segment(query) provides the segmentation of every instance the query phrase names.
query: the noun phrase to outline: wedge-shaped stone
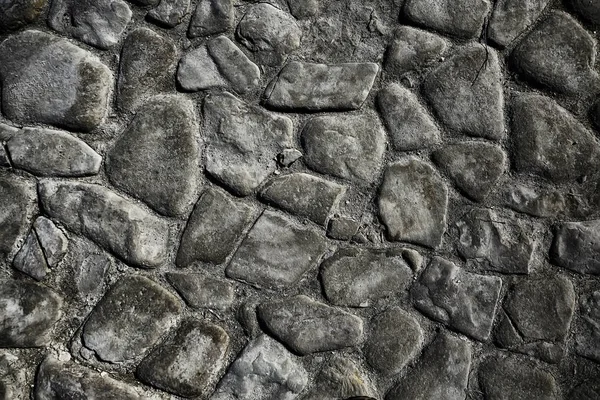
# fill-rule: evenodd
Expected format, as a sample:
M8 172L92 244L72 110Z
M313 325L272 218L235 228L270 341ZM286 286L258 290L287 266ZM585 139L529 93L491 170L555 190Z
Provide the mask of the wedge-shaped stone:
M190 274L173 272L166 274L167 279L191 308L204 308L225 310L233 303L235 294L233 285L226 281L210 277L203 274Z
M13 267L39 281L42 281L46 276L49 271L47 262L43 250L34 231L31 230L26 239L23 245L13 260Z
M187 35L191 38L216 34L224 32L232 27L235 14L232 0L200 0L191 19Z
M566 222L559 225L556 230L552 246L550 252L551 261L557 265L582 274L587 274L600 275L600 220L590 220L592 221L572 222Z
M487 31L488 38L500 46L507 46L529 27L535 22L549 2L549 0L500 0L495 3L495 7Z
M401 26L395 31L393 40L387 50L385 61L385 72L395 77L400 77L406 73L413 70L417 70L427 66L439 58L448 47L448 42L441 37L423 30L413 28L409 26Z
M49 266L52 267L56 266L62 259L66 253L68 248L68 240L64 234L52 221L45 217L41 216L35 219L34 226L35 232Z
M0 171L0 227L0 260L3 260L16 250L15 245L27 235L33 215L36 209L37 199L35 186L34 182L9 173Z
M42 205L45 211L50 217L58 219L66 228L76 233L85 235L103 247L113 252L126 261L141 267L157 267L166 261L167 245L167 238L169 230L168 222L155 216L131 201L102 186L91 184L67 182L41 181L38 189Z

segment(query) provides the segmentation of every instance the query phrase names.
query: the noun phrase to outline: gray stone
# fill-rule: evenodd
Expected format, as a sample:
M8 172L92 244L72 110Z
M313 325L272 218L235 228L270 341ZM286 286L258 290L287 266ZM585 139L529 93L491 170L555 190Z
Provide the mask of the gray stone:
M127 0L130 2L143 7L149 6L154 7L158 5L161 0Z
M407 0L403 8L404 16L418 24L431 29L463 39L470 39L479 36L486 16L490 8L490 2L487 0Z
M85 235L103 247L115 253L126 261L138 266L151 268L159 266L166 261L167 246L169 227L168 222L155 216L131 201L102 186L82 183L66 182L43 181L38 184L41 203L45 211L49 216L58 220L68 229L76 233Z
M200 149L197 138L198 126L196 121L194 105L192 101L180 95L156 96L138 109L134 119L108 152L106 159L106 172L111 183L133 196L143 201L159 213L170 216L178 216L188 211L197 197L200 175L199 161Z
M177 76L177 81L179 85L183 89L190 92L215 88L225 88L229 85L225 78L221 74L216 63L209 54L207 45L204 44L189 52L182 57L178 65Z
M0 347L40 347L49 345L52 339L54 326L62 315L62 299L53 291L44 286L26 281L5 280L0 283Z
M166 274L167 279L191 308L204 308L225 310L231 306L234 300L234 288L229 282L209 277L202 274L190 274L174 272Z
M32 23L37 20L47 4L47 0L14 0L10 1L3 1L0 5L0 33L15 31L22 27Z
M333 216L329 221L327 232L327 236L333 239L340 240L350 240L353 236L357 234L360 225L359 221L356 220L349 217L343 217L345 216L337 217Z
M105 399L139 400L143 398L134 387L111 378L93 370L81 366L73 362L62 362L52 356L48 356L42 363L38 370L35 385L35 398L39 400L74 399L98 400Z
M369 364L379 372L385 375L395 375L401 372L406 366L410 362L417 356L423 345L423 331L416 319L408 313L397 307L393 307L374 317L371 323L371 334L367 340L363 351Z
M261 199L281 209L301 217L307 218L318 224L325 226L332 210L336 208L341 198L346 193L346 187L319 177L303 173L292 173L292 174L276 177L270 180L263 188L260 195Z
M4 350L0 352L0 400L28 400L30 397L30 387L26 370L29 368L26 356L18 355L9 350Z
M504 204L513 210L531 215L537 217L554 217L564 212L567 207L567 201L564 195L558 190L552 187L541 187L515 182L506 186L503 190L501 196Z
M533 253L537 243L533 235L534 233L533 226L525 220L514 217L510 218L504 217L489 209L473 209L462 217L456 224L459 231L459 236L457 245L459 253L467 259L475 260L486 269L502 273L515 274L529 274L533 259Z
M97 174L100 168L102 157L83 141L65 132L45 129L27 128L22 130L11 138L6 144L13 167L25 170L39 176L50 176L77 177L93 175Z
M387 129L390 132L392 143L395 149L400 151L420 149L434 145L441 141L440 132L424 107L418 101L416 97L408 90L397 84L392 83L378 93L377 100L377 105Z
M550 0L500 0L495 3L495 7L488 26L487 33L488 38L498 45L503 47L507 46L536 21L548 4Z
M286 0L291 14L295 17L299 19L307 19L316 16L320 13L321 9L321 4L319 0Z
M302 157L303 157L303 155L299 150L295 149L284 149L277 157L278 164L284 167L288 167L290 166L296 161Z
M8 141L12 136L20 131L21 130L17 128L12 126L1 123L0 124L0 141Z
M401 256L401 250L390 249L384 250L377 250L354 248L346 248L338 250L332 257L325 260L321 265L321 279L327 299L333 304L343 306L362 307L369 306L375 300L405 291L412 282L412 272Z
M385 133L378 119L370 114L362 115L324 116L311 119L302 130L301 140L304 151L304 161L312 169L318 172L361 183L370 183L379 175L386 145Z
M600 4L592 0L567 0L566 2L578 15L581 18L587 22L595 26L600 26Z
M4 145L0 142L0 167L9 167L11 166L10 159Z
M330 65L292 61L285 65L276 79L273 80L265 91L266 105L275 109L286 111L333 111L354 110L360 108L366 99L373 85L376 76L379 70L379 65L372 63L349 63Z
M592 221L572 222L566 222L562 223L557 227L550 253L551 262L559 266L583 274L587 274L600 275L600 220L590 220Z
M412 288L412 295L416 308L428 316L447 325L456 330L477 340L486 341L490 335L496 311L502 285L502 279L498 277L475 274L459 268L455 264L440 257L434 257L422 274L417 285Z
M308 381L306 371L294 356L281 344L265 335L261 335L250 342L244 349L233 363L219 385L211 400L233 400L237 399L258 400L294 400L305 387Z
M3 260L11 254L17 244L24 238L28 231L33 214L36 209L37 199L35 185L33 182L15 175L0 171L0 227L0 260Z
M438 60L448 47L448 42L439 36L429 32L407 26L401 26L396 29L392 42L387 49L384 68L387 73L396 78L400 77L409 71L418 70L429 65Z
M111 48L118 43L132 16L132 12L128 5L122 0L53 0L48 17L49 26L60 33L72 36L88 44L104 50Z
M148 12L147 17L159 24L168 28L172 28L180 24L184 18L188 13L190 5L190 0L161 0L160 4L155 8Z
M566 110L549 98L533 94L518 94L513 97L511 132L513 148L513 166L517 172L537 175L557 183L565 183L574 181L595 171L600 158L600 147L592 133Z
M220 327L210 323L193 320L186 320L178 329L173 337L168 339L156 348L141 362L136 371L137 377L146 383L174 394L186 397L192 397L208 394L209 386L223 367L225 354L229 344L229 335Z
M300 46L302 35L302 31L293 17L268 3L260 3L251 6L242 18L237 28L236 33L238 40L250 50L254 52L259 60L264 64L273 65L278 65L284 62L286 58Z
M462 400L466 398L467 383L471 364L472 351L471 346L466 340L460 339L447 333L440 332L426 349L414 368L408 372L393 389L388 392L385 400L429 399Z
M2 82L2 106L5 116L15 122L48 124L86 132L93 130L102 122L107 111L109 93L113 83L111 72L98 58L91 53L71 44L67 40L38 31L29 30L10 37L0 44L0 78Z
M338 355L334 355L319 372L315 379L312 389L306 394L302 396L302 400L329 400L350 399L367 399L363 396L373 395L374 391L367 377L356 365L356 364L344 356Z
M221 33L229 30L232 26L234 18L234 10L232 0L200 0L192 17L187 35L192 38L211 35Z
M296 353L305 355L317 352L330 351L358 345L363 341L363 322L359 317L341 310L313 300L302 294L289 298L262 303L257 309L259 319L270 333Z
M322 233L305 226L300 226L288 217L279 213L267 210L261 216L254 225L234 255L226 270L227 277L237 279L260 287L271 288L283 288L294 284L305 274L308 269L316 265L326 249L326 241Z
M119 109L132 112L148 97L170 89L174 86L173 71L175 67L177 51L175 45L171 40L164 37L147 28L139 28L128 34L124 42L120 60L117 90L117 105Z
M469 142L447 145L440 149L435 151L432 155L434 161L453 181L462 192L468 197L476 201L482 201L496 185L498 181L506 169L507 161L507 157L504 151L498 146L492 144L480 142L470 143Z
M425 96L442 122L449 128L463 134L495 140L502 140L505 135L503 89L501 79L501 72L496 53L493 49L477 44L472 44L462 49L454 56L443 63L428 75L423 85L423 91Z
M35 221L33 226L38 240L42 249L49 267L55 267L62 259L66 253L68 248L68 240L64 234L52 221L45 217L41 216L35 219Z
M257 319L256 310L257 303L254 301L246 301L240 305L236 313L236 319L240 324L246 336L250 338L255 338L261 334L262 332Z
M600 363L600 291L597 290L582 297L580 303L581 303L580 310L579 329L575 330L575 351L580 355L591 359Z
M167 332L175 325L178 315L181 310L181 305L178 299L154 281L142 276L126 276L113 285L90 314L82 330L82 342L86 348L93 351L100 360L113 363L120 363L135 360L151 347Z
M42 281L46 276L49 271L47 262L42 249L35 233L32 229L28 235L23 245L13 260L13 267L39 281Z
M104 292L107 274L114 262L104 251L90 241L77 237L73 237L69 247L69 252L63 264L69 270L67 283L63 283L64 286L74 291L75 297L85 301L89 304L95 304Z
M572 399L591 400L600 400L600 383L596 378L592 378L580 384L571 391L568 398Z
M408 157L388 166L380 189L378 198L379 214L387 229L388 236L391 240L411 242L434 248L439 246L446 228L446 220L448 197L448 191L440 175L428 164L413 157Z
M252 193L277 167L276 156L284 149L293 147L293 127L292 122L289 118L275 115L253 106L248 105L228 93L207 95L204 104L205 130L207 138L206 159L206 171L221 183L238 195L246 196Z
M596 91L600 89L600 81L594 67L596 51L594 38L569 15L563 12L554 12L522 40L514 50L511 56L511 64L524 77L536 83L558 92L577 96L588 91Z

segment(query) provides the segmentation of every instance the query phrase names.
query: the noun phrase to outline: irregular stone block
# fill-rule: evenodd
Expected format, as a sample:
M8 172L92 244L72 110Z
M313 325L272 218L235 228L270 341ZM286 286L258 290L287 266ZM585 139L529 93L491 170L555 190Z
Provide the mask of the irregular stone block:
M552 187L539 187L516 182L507 186L502 192L501 196L506 206L516 211L528 214L537 217L554 217L564 212L567 208L567 200L563 194L558 190Z
M553 243L550 252L550 256L552 263L564 268L583 274L587 274L600 275L600 220L591 220L593 221L571 222L565 222L559 225L555 233Z
M234 12L232 0L200 0L190 22L188 36L191 38L216 34L224 32L231 28L234 20Z
M340 240L350 240L357 232L361 224L358 221L348 217L332 217L329 221L327 232L327 236L333 239Z
M43 280L49 271L47 262L42 249L35 233L32 229L26 239L23 245L13 260L13 267L39 281Z
M401 26L395 30L393 39L386 52L384 71L397 78L410 71L419 69L429 65L434 61L439 59L448 47L448 42L441 37L423 30L417 29L407 26Z
M38 240L42 249L47 262L50 267L55 267L62 259L66 253L68 248L68 240L64 234L52 221L45 217L41 216L35 219L35 221L33 226Z
M327 364L318 374L315 379L312 389L302 397L302 400L335 400L352 398L357 400L362 399L370 399L367 397L361 397L375 394L372 386L367 377L355 364L345 356L333 355Z
M62 267L69 270L67 281L62 284L75 292L75 296L89 304L96 304L104 292L107 274L114 263L113 259L105 252L93 243L80 237L74 236L69 247L69 252Z
M25 237L29 229L30 222L36 209L37 199L35 185L33 182L17 176L13 174L5 173L0 170L0 227L0 259L3 260L11 254L16 244Z
M4 33L5 32L15 31L24 26L30 24L36 20L42 12L47 4L47 0L19 0L17 1L3 1L0 5L0 32Z
M234 288L229 282L213 278L200 274L189 274L172 272L166 274L167 279L190 307L195 308L204 308L225 310L234 302Z
M318 15L320 11L321 7L321 3L317 0L287 0L288 7L290 8L290 13L295 17L299 19L307 19Z
M548 4L550 0L498 0L496 4L488 26L487 34L488 38L498 45L504 47L508 46L514 40L524 31L536 21Z
M180 24L185 16L188 14L190 4L190 0L161 0L160 4L155 8L148 12L147 17L153 21L165 27L172 28Z
M575 330L575 349L576 353L584 357L589 358L600 363L600 291L595 291L582 297L580 302L581 304L580 310L581 317L579 320L578 329Z

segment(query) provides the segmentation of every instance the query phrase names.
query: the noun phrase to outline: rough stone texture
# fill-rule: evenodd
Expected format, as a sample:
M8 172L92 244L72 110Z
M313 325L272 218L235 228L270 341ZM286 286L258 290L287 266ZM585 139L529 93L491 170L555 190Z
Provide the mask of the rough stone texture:
M581 317L579 322L580 328L575 336L575 341L576 345L575 350L580 355L591 359L600 363L600 291L595 291L591 293L587 293L580 299L580 309Z
M550 1L548 0L500 0L495 3L494 10L491 17L487 31L487 36L496 44L503 47L507 46L536 21Z
M188 36L192 38L211 35L221 33L226 31L232 27L234 17L233 0L201 0L198 3L194 13L191 19L188 31Z
M174 287L189 306L193 308L204 308L224 310L231 306L234 300L234 288L229 282L209 277L202 274L190 274L173 272L166 274L166 278Z
M548 187L538 187L526 184L516 182L509 185L504 189L503 194L504 204L513 210L538 217L553 217L565 211L567 207L567 203L565 197L559 190Z
M319 0L287 0L288 7L290 8L290 13L295 17L299 19L307 19L315 16L319 14L321 10L321 5Z
M14 0L12 1L3 1L0 5L0 33L14 31L35 21L39 17L47 3L47 0Z
M591 379L582 383L575 388L569 393L569 397L573 399L594 400L598 400L600 397L600 385L596 379Z
M395 77L399 77L410 71L417 70L430 65L435 61L438 60L448 47L448 42L441 37L423 30L417 29L407 26L401 26L394 32L394 38L388 48L386 53L385 64L385 72Z
M55 267L62 259L66 253L68 248L68 240L64 234L52 221L45 217L41 216L35 219L35 221L33 226L38 240L43 251L46 261L50 267Z
M172 28L180 24L184 18L188 13L190 5L190 0L161 0L158 6L148 12L147 17L158 24L168 28Z
M32 182L26 179L5 173L0 170L0 227L0 260L4 260L13 251L16 244L27 234L29 227L29 222L36 207L37 200L35 186Z
M360 226L359 221L353 219L348 217L334 217L329 220L327 232L327 237L338 240L350 240L357 232Z
M564 222L557 227L550 253L551 261L558 266L583 274L589 274L600 275L600 220L590 220L592 221L572 222Z
M114 263L107 253L91 242L79 237L72 237L69 246L69 251L65 257L63 268L68 269L68 287L74 291L74 295L88 304L96 304L104 292L106 284L105 283L107 275Z
M40 244L34 231L32 230L28 235L23 245L13 260L13 264L14 268L26 274L39 281L43 280L49 271L47 262Z
M587 22L595 26L600 25L600 5L593 1L587 0L569 0L565 2L576 12L579 17L583 19Z
M373 394L372 386L363 372L359 370L354 362L346 358L339 356L334 356L320 372L315 379L312 389L308 393L301 397L302 400L334 400L351 398L362 399L369 395Z

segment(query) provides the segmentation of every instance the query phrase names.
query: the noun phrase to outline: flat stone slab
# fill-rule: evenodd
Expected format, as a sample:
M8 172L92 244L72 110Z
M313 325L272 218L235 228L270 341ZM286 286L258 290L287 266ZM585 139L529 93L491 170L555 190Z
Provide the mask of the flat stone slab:
M188 13L190 5L190 0L161 0L159 5L148 12L147 17L159 25L169 28L173 28L181 23L183 19Z
M27 235L31 220L36 209L37 200L35 184L34 182L13 174L5 173L0 171L0 226L3 226L0 230L0 258L3 260L11 254L15 250L15 245Z
M350 63L330 65L292 61L288 63L266 89L265 94L265 104L269 107L283 111L338 111L359 109L369 94L380 67L373 63Z
M577 354L600 363L600 291L596 291L588 293L581 297L579 310L581 314L577 330L575 330L575 350Z
M273 335L296 353L305 355L317 352L330 351L358 345L363 341L363 322L359 317L341 310L313 300L303 294L289 298L263 303L257 307L258 318Z
M448 47L448 42L438 35L419 29L408 26L401 26L394 31L393 39L387 49L385 60L384 68L387 73L394 77L400 77L408 72L421 69L430 65L434 62L438 60Z
M0 5L0 32L4 33L5 32L15 31L22 27L32 23L37 20L47 4L47 0L21 0L17 2L14 1L4 2Z
M167 221L157 217L133 202L104 187L98 185L81 183L48 181L39 182L39 196L44 210L49 216L58 220L70 230L76 233L85 235L103 247L113 252L124 260L137 266L151 268L161 265L166 259L169 226Z
M224 32L231 28L233 25L235 14L232 0L200 0L197 5L194 13L191 19L188 31L188 36L192 38L212 35Z
M487 34L489 39L499 46L505 47L512 43L516 38L537 20L550 1L548 0L500 0L495 3L494 10L490 19Z
M203 274L193 274L172 272L165 275L167 279L182 297L188 306L199 309L202 308L225 310L231 306L234 300L235 294L233 285L226 281L210 277Z
M592 221L572 222L566 222L559 225L555 233L553 243L550 252L551 262L559 266L583 274L587 274L600 275L600 220L590 220Z
M375 394L374 390L366 374L351 360L345 356L333 355L323 368L320 370L315 379L312 388L302 398L302 400L331 400L346 399L350 398L355 399L370 399L370 397L361 397Z

